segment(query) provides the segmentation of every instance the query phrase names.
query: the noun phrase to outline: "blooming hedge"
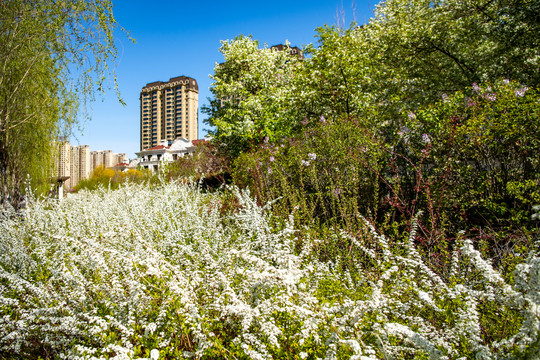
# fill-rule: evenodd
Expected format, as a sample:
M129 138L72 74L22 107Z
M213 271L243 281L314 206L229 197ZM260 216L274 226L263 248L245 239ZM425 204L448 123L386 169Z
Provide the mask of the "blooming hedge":
M368 223L354 236L337 230L327 238L312 238L306 229L296 228L292 221L280 221L270 214L271 204L259 207L249 194L232 188L223 193L206 194L191 185L169 184L156 186L128 185L117 190L82 191L59 202L52 200L32 200L23 213L4 212L0 221L0 358L132 359L136 358L167 359L291 359L376 359L399 358L459 359L472 358L483 359L539 356L540 257L534 251L516 270L514 284L506 282L467 240L461 240L452 257L452 274L446 278L439 277L422 259L414 245L414 230L408 239L390 241L377 233ZM339 257L322 262L316 254L322 247L345 238L352 244L348 259ZM351 258L355 266L344 268L339 264Z

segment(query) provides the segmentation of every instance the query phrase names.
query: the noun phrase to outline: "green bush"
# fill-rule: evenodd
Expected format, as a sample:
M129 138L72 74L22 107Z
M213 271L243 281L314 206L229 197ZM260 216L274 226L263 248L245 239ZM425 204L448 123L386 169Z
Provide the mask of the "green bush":
M89 190L95 190L101 187L114 189L118 189L123 184L127 181L138 183L150 181L153 176L151 172L137 169L130 169L124 172L110 168L106 168L101 166L95 169L90 177L82 180L75 186L74 190L77 191L84 189Z
M194 154L190 156L182 157L175 162L170 164L165 171L167 180L170 181L180 179L198 182L201 182L208 187L218 187L228 179L228 162L226 158L218 155L216 150L212 144L206 142L199 144Z
M461 230L466 230L471 237L486 240L491 250L515 251L518 238L526 240L529 230L533 229L532 207L540 201L540 125L538 121L540 110L538 93L519 84L506 80L497 83L480 85L474 84L470 93L458 92L449 96L443 95L442 101L408 116L408 124L397 132L386 184L392 189L392 196L386 200L405 217L409 217L421 208L427 214L422 220L423 236L436 244L439 238L447 238Z
M508 266L507 274L511 273L517 260L531 245L531 239L538 230L532 207L540 202L540 127L538 123L540 108L537 91L508 80L493 84L473 85L471 93L443 94L443 100L421 110L404 114L401 129L391 129L371 119L321 119L316 124L305 121L304 130L295 138L275 143L264 143L258 150L243 154L235 160L232 173L235 183L243 187L249 187L261 202L278 200L273 209L285 216L293 212L298 222L305 224L318 224L320 230L336 228L347 229L351 234L358 230L358 214L370 219L380 230L394 238L410 232L411 220L420 209L424 214L420 219L417 240L429 260L442 266L447 265L457 232L464 230L487 256L494 258L497 265Z
M328 120L322 117L319 122L310 126L305 123L305 128L297 138L284 140L275 144L266 143L257 151L243 154L234 161L233 178L238 185L250 187L251 191L263 202L280 199L274 206L277 211L285 215L294 210L298 221L305 224L317 223L326 226L343 226L354 229L358 223L358 213L368 217L375 216L379 205L379 177L387 156L384 144L379 140L379 136L355 119L345 120Z

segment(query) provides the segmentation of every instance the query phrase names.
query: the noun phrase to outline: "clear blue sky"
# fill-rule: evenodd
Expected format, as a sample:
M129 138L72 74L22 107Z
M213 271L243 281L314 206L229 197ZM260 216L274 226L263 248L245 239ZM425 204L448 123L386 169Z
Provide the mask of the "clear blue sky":
M338 0L322 0L227 1L201 0L183 1L113 0L115 17L137 42L132 44L125 35L118 31L116 37L119 53L116 70L120 93L127 106L120 105L112 89L106 95L92 104L92 119L84 123L82 133L76 130L70 143L90 145L91 150L112 150L117 153L125 152L129 158L134 158L139 148L139 92L145 84L155 81L166 81L172 77L183 75L195 78L199 86L199 138L205 137L207 125L202 120L207 116L200 112L200 107L205 104L210 96L211 75L216 62L224 60L219 52L220 40L232 39L238 35L251 35L262 44L275 45L289 41L294 47L316 42L316 28L326 24L334 26L344 13L347 26L353 19L364 24L372 15L376 3L369 0L346 1Z

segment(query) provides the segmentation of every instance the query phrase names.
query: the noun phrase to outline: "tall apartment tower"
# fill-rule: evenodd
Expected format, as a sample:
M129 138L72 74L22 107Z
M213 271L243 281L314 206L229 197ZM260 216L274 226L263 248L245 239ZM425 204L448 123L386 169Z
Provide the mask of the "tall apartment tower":
M80 163L79 170L79 177L80 179L84 179L89 178L92 172L91 154L90 147L87 145L80 145L82 146L78 146L79 154L79 159Z
M58 156L55 162L55 175L59 177L71 177L71 147L70 142L65 140L63 138L57 143L58 149ZM66 184L69 189L71 185L70 178Z
M68 188L71 188L78 184L81 179L80 174L80 154L79 147L77 146L71 146L71 154L70 159L71 157L70 168L70 178L68 181Z
M149 83L142 88L140 95L141 142L140 149L143 150L159 145L162 140L173 140L179 137L185 138L189 140L196 140L198 135L198 85L195 79L185 76L173 77L167 82L160 81Z

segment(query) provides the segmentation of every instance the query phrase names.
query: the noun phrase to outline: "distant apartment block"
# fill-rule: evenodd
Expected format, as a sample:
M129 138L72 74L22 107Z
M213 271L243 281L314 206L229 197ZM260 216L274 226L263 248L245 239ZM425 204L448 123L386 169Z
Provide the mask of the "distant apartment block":
M71 146L69 142L70 141L60 140L57 145L58 147L58 155L55 160L54 167L55 165L54 174L57 177L70 177L71 171ZM64 183L68 188L71 182L69 178L68 182Z
M141 138L140 149L142 150L157 146L164 140L171 141L181 137L189 140L193 140L197 139L198 133L198 85L195 79L185 76L178 76L170 79L166 82L159 81L150 83L143 87L140 94L140 118Z
M120 163L128 161L125 153L115 154L111 150L99 151L90 151L89 145L71 146L70 141L64 140L57 141L58 151L58 155L54 162L55 170L53 175L57 177L70 177L63 184L68 190L76 186L82 180L90 177L94 169L100 166L113 167Z
M301 59L304 59L304 55L302 50L296 46L293 47L284 45L285 44L280 44L272 46L271 45L271 49L277 51L282 51L288 49L290 55L296 56Z

